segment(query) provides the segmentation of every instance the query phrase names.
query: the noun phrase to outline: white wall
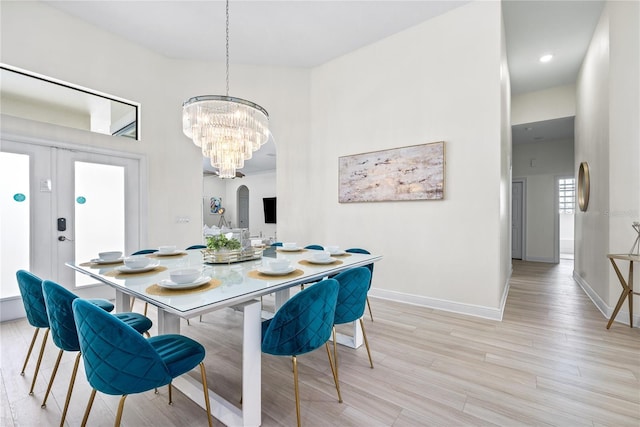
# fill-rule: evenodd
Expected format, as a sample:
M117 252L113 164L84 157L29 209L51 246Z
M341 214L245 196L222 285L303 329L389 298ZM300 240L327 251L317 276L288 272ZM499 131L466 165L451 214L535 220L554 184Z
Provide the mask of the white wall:
M385 259L376 266L373 288L378 295L491 316L498 315L506 268L501 259L503 241L502 210L508 213L508 206L502 206L503 164L503 116L501 92L506 89L500 75L502 62L500 2L475 2L313 69L311 88L312 121L311 138L300 151L309 155L299 155L300 167L278 168L279 202L294 206L279 229L283 240L321 243L334 242L344 247L360 246L383 255ZM441 201L394 202L338 204L338 157L342 156L436 141L446 140L446 170L445 199ZM281 192L281 182L287 182L287 192Z
M264 222L263 197L276 197L276 172L272 171L245 177L241 179L226 180L225 187L226 200L224 201L224 205L228 210L228 214L225 214L227 220L231 220L236 227L238 223L237 191L240 186L246 186L249 191L249 228L251 236L261 236L275 239L277 234L276 229L277 224L267 224ZM280 223L280 209L277 212L278 217L277 219ZM286 209L286 206L277 206L280 208Z
M52 123L74 128L87 130L91 130L91 118L89 114L80 113L69 109L53 108L49 106L44 106L40 103L26 101L25 99L3 95L0 99L0 110L3 114L30 119L41 122Z
M580 162L587 161L591 172L591 190L588 211L576 214L576 247L574 275L603 312L609 316L622 290L606 257L606 253L619 253L628 251L633 241L632 221L637 220L640 215L640 179L638 169L640 162L640 142L637 119L640 115L638 75L640 75L639 56L639 4L635 2L607 2L579 74L577 88L576 141L576 171ZM624 307L617 318L628 323L628 313ZM639 284L636 276L635 288Z
M511 113L512 125L537 122L566 117L571 117L575 115L576 109L576 89L575 85L566 85L538 91L525 93L513 96Z

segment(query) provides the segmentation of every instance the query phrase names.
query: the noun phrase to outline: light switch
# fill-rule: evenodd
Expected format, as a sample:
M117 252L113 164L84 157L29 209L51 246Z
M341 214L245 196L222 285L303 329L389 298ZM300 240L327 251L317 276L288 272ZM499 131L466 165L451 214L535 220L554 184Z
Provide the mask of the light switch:
M41 179L40 182L40 192L51 192L51 180L49 179Z

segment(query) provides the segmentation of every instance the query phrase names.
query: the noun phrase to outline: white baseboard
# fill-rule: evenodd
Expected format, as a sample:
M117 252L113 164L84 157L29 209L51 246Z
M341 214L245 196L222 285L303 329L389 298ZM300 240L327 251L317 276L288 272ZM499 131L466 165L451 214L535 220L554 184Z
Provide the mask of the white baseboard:
M416 295L382 289L371 288L369 292L369 296L419 306L450 312L493 320L501 321L508 292L508 281L499 308L488 307L469 304Z
M586 281L574 270L573 275L574 279L583 290L587 296L591 299L594 304L601 312L606 319L610 319L613 311L613 307L608 306ZM629 306L627 300L616 316L615 321L621 323L628 324L629 320L629 311L624 309ZM633 325L636 327L640 327L640 315L633 315Z
M26 313L24 309L24 305L22 304L20 295L15 297L7 298L0 300L0 322L22 318L26 317Z

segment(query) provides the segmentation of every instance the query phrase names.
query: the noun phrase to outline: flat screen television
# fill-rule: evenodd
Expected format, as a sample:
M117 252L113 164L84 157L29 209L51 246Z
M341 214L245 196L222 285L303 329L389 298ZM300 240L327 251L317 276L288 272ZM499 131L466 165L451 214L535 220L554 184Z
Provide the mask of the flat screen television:
M263 198L263 204L265 223L270 223L275 224L277 216L276 213L276 197L269 197L267 198Z

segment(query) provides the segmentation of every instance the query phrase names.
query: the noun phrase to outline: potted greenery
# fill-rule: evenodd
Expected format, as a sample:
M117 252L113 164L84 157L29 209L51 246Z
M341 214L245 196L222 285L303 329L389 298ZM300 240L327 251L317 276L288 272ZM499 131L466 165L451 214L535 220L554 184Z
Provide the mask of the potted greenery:
M241 249L241 245L240 241L232 237L232 233L224 234L223 233L213 236L207 236L207 248L216 252L221 252L239 250Z

